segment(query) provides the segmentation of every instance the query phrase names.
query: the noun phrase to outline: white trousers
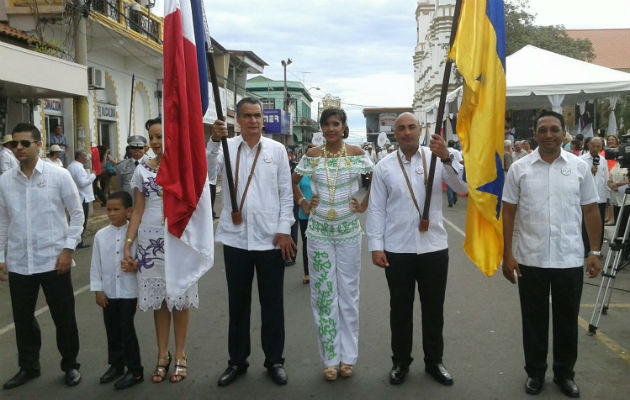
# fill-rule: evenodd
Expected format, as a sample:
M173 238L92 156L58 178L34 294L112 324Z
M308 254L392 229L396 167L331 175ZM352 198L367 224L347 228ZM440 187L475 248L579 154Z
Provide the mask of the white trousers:
M359 287L361 263L361 238L354 242L337 244L327 243L311 239L307 240L307 248L309 267L312 310L317 330L320 359L325 367L336 366L341 363L352 365L356 363L358 356L359 312Z

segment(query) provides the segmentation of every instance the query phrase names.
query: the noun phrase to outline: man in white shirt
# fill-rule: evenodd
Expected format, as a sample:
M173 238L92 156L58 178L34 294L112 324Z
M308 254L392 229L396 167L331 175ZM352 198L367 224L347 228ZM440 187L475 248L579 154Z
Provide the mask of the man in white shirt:
M84 216L83 230L85 233L89 211L90 203L95 200L92 183L96 179L96 175L93 173L89 173L84 167L84 165L87 161L87 154L83 151L77 151L75 154L75 159L67 168L71 175L78 189L83 208ZM89 247L89 245L85 244L82 240L76 248L82 248Z
M215 241L224 245L224 257L229 298L229 306L228 367L219 378L218 386L227 386L245 372L249 366L247 359L250 354L250 318L252 279L256 270L262 318L262 345L265 356L264 364L274 382L280 385L287 384L287 376L283 366L284 331L283 290L284 262L293 258L297 247L289 235L293 221L293 198L290 171L286 149L281 143L262 137L263 117L261 104L257 99L245 97L237 105L237 122L241 128L241 135L227 140L234 178L239 217L232 214L231 201L220 142L222 137L228 137L225 121L217 120L213 126L211 139L207 147L208 174L212 179L220 170L223 180L223 207L216 232Z
M608 180L609 174L607 162L600 154L603 149L603 139L600 137L594 137L589 141L588 152L580 157L585 160L590 167L590 171L594 178L596 191L599 197L598 206L600 214L601 224L601 231L602 231L597 249L602 247L604 229L603 231L608 195ZM590 250L588 237L585 225L586 224L582 223L582 235L586 257Z
M463 168L448 151L443 139L438 135L433 135L429 147L419 147L420 125L412 113L402 113L395 122L395 136L401 148L381 161L374 170L369 201L366 233L374 264L385 269L390 295L390 320L393 367L389 374L390 384L399 384L403 382L413 360L411 356L413 333L413 306L417 281L422 310L422 329L425 371L441 384L452 385L454 379L442 363L443 347L443 309L448 269L448 250L447 235L442 220L442 183L445 182L458 193L467 193L467 187L463 179ZM426 193L425 188L431 152L441 159L436 165L432 190L428 230L420 231L419 226Z
M12 135L8 134L10 135L5 135L2 139L2 148L0 151L0 175L12 168L18 166L18 162L12 150L8 147L8 143L12 142Z
M554 381L568 397L579 397L579 390L574 380L574 366L577 359L578 331L578 319L583 281L584 250L580 234L582 215L587 229L591 250L586 261L586 271L590 278L596 277L601 269L599 240L602 233L598 205L598 197L590 167L585 161L561 149L565 130L563 115L547 110L537 117L535 135L538 148L512 165L507 175L503 193L503 218L504 240L503 274L513 284L517 275L521 307L525 367L528 377L525 383L526 394L538 394L542 389L546 373L549 323L549 298L551 293L553 313L553 363ZM519 228L514 231L515 221Z
M525 150L522 149L521 145L521 141L515 141L514 144L514 149L512 155L513 160L514 162L528 154Z
M81 237L83 215L77 190L68 171L43 162L38 155L42 148L41 133L33 124L20 123L13 129L11 146L15 148L19 166L0 176L0 277L9 271L9 284L18 352L19 372L4 384L4 390L19 386L40 375L39 355L41 346L41 333L34 314L40 285L43 290L57 333L57 346L62 356L61 368L65 373L65 382L69 387L78 384L81 377L76 359L79 349L79 340L74 308L74 298L70 271L73 263L72 257L75 248ZM66 217L66 211L70 218L69 226Z
M456 144L454 140L448 140L448 148L449 154L453 154L453 162L461 165L462 160L463 160L461 152L456 148ZM453 207L457 202L457 196L454 190L447 185L447 193L448 207Z

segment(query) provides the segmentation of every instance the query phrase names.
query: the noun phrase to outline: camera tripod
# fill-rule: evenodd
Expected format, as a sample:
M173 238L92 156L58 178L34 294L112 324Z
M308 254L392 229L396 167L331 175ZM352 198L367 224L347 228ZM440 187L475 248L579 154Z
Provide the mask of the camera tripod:
M630 245L630 216L626 221L625 226L621 226L625 212L630 212L630 205L626 205L626 200L630 192L630 186L625 189L621 208L615 224L614 232L612 237L602 270L602 279L595 302L593 312L589 323L588 334L595 335L598 328L601 316L607 314L611 299L617 272L625 267L624 260L625 252ZM621 229L623 229L623 235L620 236Z

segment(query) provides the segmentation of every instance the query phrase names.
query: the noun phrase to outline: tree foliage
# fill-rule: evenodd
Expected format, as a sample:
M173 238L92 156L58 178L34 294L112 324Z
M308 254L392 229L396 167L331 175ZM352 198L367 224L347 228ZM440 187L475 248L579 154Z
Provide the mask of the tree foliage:
M572 39L566 33L563 25L540 26L534 25L535 14L528 12L529 4L528 0L507 0L504 5L505 10L506 47L507 56L529 44L547 50L573 58L585 61L592 61L595 56L591 42L587 39Z

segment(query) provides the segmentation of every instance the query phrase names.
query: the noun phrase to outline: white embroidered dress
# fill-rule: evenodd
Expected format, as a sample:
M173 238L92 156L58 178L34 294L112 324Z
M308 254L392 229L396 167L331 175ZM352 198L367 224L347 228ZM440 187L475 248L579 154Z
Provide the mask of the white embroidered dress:
M135 170L131 182L131 188L139 190L145 196L145 205L141 223L138 230L136 259L138 260L138 308L143 311L160 309L165 299L169 310L175 309L181 310L193 307L197 308L199 303L197 284L188 289L183 295L175 297L167 296L164 266L164 232L161 187L155 182L157 171L149 167L144 160Z

